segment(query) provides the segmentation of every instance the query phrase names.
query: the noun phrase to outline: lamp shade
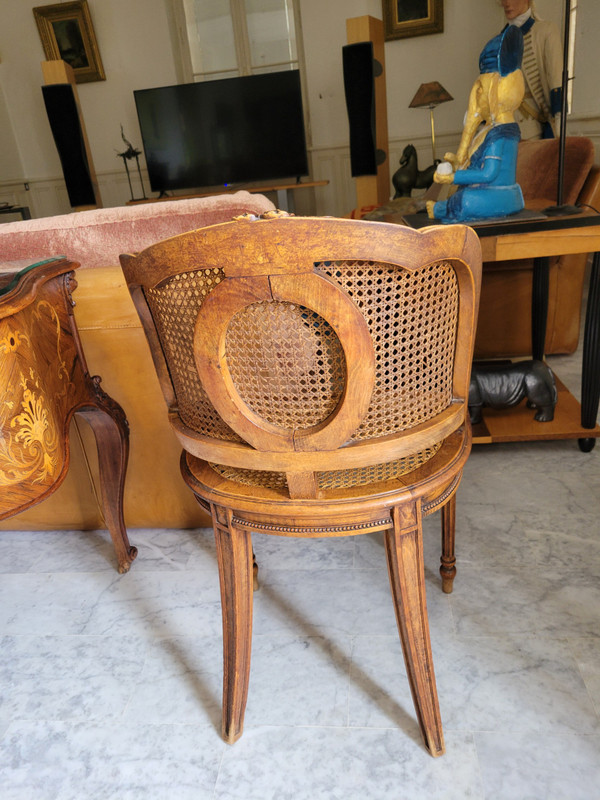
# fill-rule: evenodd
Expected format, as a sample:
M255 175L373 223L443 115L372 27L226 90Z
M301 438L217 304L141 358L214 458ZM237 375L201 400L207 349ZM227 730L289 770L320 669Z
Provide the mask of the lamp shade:
M454 99L438 81L421 84L415 95L409 105L410 108L427 107L432 108L444 102L450 101Z

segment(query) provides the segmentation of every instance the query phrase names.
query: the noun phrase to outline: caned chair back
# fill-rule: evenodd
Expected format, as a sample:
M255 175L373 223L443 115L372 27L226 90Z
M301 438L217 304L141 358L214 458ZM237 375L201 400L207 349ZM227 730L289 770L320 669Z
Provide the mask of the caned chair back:
M121 256L122 266L148 338L175 432L187 452L214 463L226 476L234 469L237 480L290 491L291 496L313 496L315 491L332 486L350 486L399 476L431 457L445 437L464 424L481 272L480 248L476 235L466 226L441 226L418 231L391 224L328 218L278 217L270 219L242 219L189 232L149 247L137 256Z

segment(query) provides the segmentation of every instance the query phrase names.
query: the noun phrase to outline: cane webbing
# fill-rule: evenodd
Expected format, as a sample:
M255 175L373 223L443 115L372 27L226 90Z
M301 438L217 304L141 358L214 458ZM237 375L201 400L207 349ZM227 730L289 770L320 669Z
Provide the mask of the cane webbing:
M320 264L318 268L332 277L347 291L362 312L370 331L376 354L376 381L368 413L352 438L358 440L380 436L407 429L427 421L447 407L452 399L452 382L458 311L458 285L453 267L447 263L436 263L412 273L384 263L355 261Z
M146 289L146 297L161 343L169 369L178 405L178 411L183 422L197 432L220 439L241 442L241 438L223 421L208 398L197 373L193 351L193 340L196 318L203 301L214 287L224 278L223 270L214 268L197 270L178 274L156 287Z
M306 429L328 418L340 400L345 385L346 371L342 347L334 331L325 320L311 310L287 302L258 302L247 307L232 318L226 336L227 363L234 383L243 400L261 417L271 423L285 428Z
M385 263L362 261L342 261L319 263L315 268L340 284L362 312L370 332L376 355L376 379L369 411L352 438L358 440L378 437L420 425L445 409L452 400L453 357L455 348L458 311L458 286L453 266L443 261L413 272ZM329 324L314 312L287 302L258 302L247 307L233 316L226 337L226 361L234 383L243 400L260 416L274 425L297 429L310 428L327 418L336 407L343 391L346 372L341 344ZM221 269L200 269L176 275L147 292L147 298L168 363L182 421L195 431L223 440L240 441L239 437L223 422L211 404L199 380L193 356L193 337L195 320L204 298L224 278Z
M371 484L382 481L387 481L408 474L427 461L437 452L442 444L438 444L424 450L396 460L391 462L356 468L319 472L315 473L319 490L346 488ZM211 468L221 476L243 485L254 486L276 490L285 491L287 486L285 473L256 470L246 470L210 463Z

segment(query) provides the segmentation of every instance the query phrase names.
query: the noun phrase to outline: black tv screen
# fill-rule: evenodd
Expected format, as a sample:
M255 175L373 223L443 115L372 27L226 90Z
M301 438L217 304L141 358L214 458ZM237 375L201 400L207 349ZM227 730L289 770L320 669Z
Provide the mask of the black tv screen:
M308 166L299 72L295 70L134 91L151 189L158 192L298 177L308 174Z

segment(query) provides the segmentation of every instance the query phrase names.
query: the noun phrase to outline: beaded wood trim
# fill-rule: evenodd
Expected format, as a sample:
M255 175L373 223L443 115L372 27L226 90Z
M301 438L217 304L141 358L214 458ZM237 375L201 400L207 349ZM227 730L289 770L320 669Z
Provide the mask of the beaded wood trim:
M387 463L349 469L320 472L315 473L319 490L335 489L366 485L377 482L391 480L407 474L411 472L434 456L441 446L441 443L408 456ZM287 485L285 473L256 470L246 470L210 463L211 468L221 476L227 479L244 485L255 486L282 491L287 491Z

